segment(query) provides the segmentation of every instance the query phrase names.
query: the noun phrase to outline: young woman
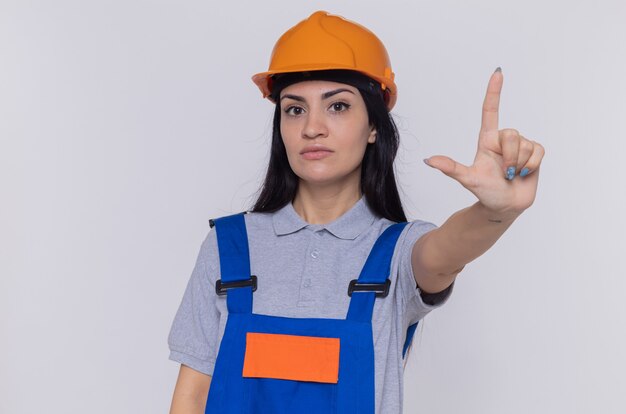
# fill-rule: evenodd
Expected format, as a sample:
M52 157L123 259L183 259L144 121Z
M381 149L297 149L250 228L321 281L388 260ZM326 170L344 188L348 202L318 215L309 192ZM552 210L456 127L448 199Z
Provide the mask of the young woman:
M402 411L403 369L412 335L419 320L446 301L462 268L488 249L535 199L540 162L544 154L542 146L511 129L498 130L498 106L503 77L499 68L492 74L487 88L476 156L472 166L464 166L445 156L434 156L424 161L460 183L479 199L475 204L452 215L441 227L419 220L407 222L397 190L393 168L399 137L390 113L398 95L386 50L377 37L361 25L318 11L285 33L275 45L269 70L252 77L265 96L275 103L273 139L266 179L251 211L215 219L205 240L169 335L170 358L181 364L170 413L324 413L395 414Z

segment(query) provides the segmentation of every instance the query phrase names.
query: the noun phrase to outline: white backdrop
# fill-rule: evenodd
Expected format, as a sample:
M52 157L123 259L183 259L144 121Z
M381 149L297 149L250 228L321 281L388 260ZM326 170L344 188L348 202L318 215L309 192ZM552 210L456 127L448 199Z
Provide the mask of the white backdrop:
M441 153L470 164L474 156L484 94L489 76L498 65L504 72L499 128L515 128L546 147L536 204L522 216L490 251L465 268L447 305L427 316L415 341L406 372L406 413L626 413L626 358L624 254L625 207L624 172L626 97L626 7L622 1L500 0L259 2L161 1L36 1L0 0L0 413L166 413L169 407L179 365L168 360L167 336L210 219L250 208L268 159L272 105L262 99L249 76L266 69L272 47L281 33L319 8L364 24L381 38L389 50L400 93L394 112L404 141L396 165L407 215L441 224L453 212L474 203L473 196L451 179L421 163L425 157Z

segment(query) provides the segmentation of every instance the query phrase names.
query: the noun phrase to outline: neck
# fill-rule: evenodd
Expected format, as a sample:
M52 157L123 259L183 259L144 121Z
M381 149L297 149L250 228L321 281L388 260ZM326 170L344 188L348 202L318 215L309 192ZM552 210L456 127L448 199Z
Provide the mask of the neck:
M298 187L297 193L293 201L293 205L294 209L302 219L311 224L324 224L329 223L337 219L355 205L362 196L360 189L360 176L357 182L329 185L314 185L301 180Z

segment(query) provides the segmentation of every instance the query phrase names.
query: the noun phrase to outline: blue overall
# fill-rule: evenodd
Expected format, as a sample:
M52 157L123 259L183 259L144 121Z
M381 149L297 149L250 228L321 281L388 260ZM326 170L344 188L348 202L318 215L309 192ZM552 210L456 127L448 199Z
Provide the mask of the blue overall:
M407 223L403 222L391 225L380 235L372 248L351 294L350 305L345 319L299 318L281 317L252 313L253 293L257 286L252 286L247 234L243 212L213 220L217 234L221 276L218 285L229 286L225 291L227 297L228 317L216 362L207 402L205 413L218 414L329 414L336 413L375 414L374 350L371 319L376 296L381 296L380 287L389 283L390 264L398 237ZM246 352L246 336L249 332L339 339L338 377L335 383L293 380L278 378L247 377L242 374ZM409 327L403 351L403 357L414 333L417 323Z

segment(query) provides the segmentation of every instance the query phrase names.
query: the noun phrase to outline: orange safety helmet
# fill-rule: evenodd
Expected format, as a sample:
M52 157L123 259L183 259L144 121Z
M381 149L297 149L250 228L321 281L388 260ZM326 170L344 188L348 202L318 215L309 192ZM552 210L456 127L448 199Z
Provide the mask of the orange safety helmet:
M324 11L317 11L284 33L274 46L268 71L256 74L251 78L262 92L264 98L269 97L272 91L272 75L284 73L301 72L334 69L345 69L361 72L380 83L388 110L392 109L397 99L397 89L394 81L395 75L392 71L389 56L382 42L371 31L357 23L349 21L340 16L332 15Z

